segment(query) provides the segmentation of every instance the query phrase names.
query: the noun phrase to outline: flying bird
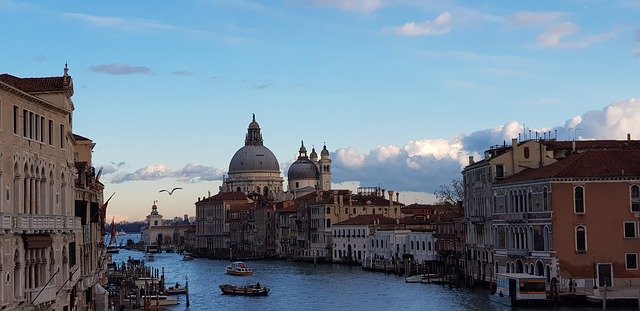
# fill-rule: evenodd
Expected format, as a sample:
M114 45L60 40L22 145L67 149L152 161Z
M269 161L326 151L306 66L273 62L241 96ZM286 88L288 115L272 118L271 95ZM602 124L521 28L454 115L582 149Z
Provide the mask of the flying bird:
M159 193L163 192L167 192L170 195L172 195L175 190L181 189L183 188L177 187L169 191L164 189L160 190Z

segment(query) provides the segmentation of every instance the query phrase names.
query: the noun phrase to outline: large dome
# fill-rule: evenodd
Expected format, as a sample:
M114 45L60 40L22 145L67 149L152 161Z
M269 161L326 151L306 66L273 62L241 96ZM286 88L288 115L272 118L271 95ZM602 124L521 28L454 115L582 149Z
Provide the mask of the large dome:
M289 168L288 173L288 179L291 180L317 179L319 178L319 174L318 170L316 166L313 162L308 159L300 159L300 158L294 162Z
M230 161L228 174L234 173L258 171L270 171L280 173L279 162L275 156L267 147L260 145L245 145L237 151Z

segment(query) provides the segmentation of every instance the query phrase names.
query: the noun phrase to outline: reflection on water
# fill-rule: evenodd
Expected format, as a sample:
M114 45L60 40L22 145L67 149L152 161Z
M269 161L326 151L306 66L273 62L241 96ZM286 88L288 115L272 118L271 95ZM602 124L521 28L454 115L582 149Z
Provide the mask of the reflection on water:
M189 281L191 310L288 310L294 308L298 310L317 310L321 309L336 310L510 310L510 308L489 301L486 292L461 289L450 289L442 285L405 283L404 278L383 273L367 272L356 266L347 266L332 264L322 264L298 263L279 261L254 261L246 263L254 270L254 275L242 277L226 275L223 270L230 262L197 258L190 261L183 261L181 255L173 253L156 254L154 260L145 263L149 266L165 269L166 284L171 285L177 282L184 286L186 276ZM257 282L272 289L268 297L223 296L217 286L224 283L243 285L254 284ZM113 261L119 263L129 258L146 260L142 252L122 250L113 256ZM180 304L172 310L186 310L185 295L179 295Z

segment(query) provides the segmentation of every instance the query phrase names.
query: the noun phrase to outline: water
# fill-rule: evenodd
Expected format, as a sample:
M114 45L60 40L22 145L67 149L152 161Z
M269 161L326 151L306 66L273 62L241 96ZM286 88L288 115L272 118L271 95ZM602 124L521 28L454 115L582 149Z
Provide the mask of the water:
M156 253L154 261L147 261L145 265L160 269L164 267L167 287L179 282L183 287L187 276L189 281L190 301L190 310L323 310L512 310L508 307L489 301L486 291L472 291L464 289L450 289L446 286L431 284L405 283L403 277L374 272L364 271L359 266L347 266L335 264L319 264L315 266L311 263L297 263L281 261L252 261L247 263L254 271L254 275L245 277L231 276L224 273L224 269L230 262L197 258L190 261L182 261L182 256L174 253ZM272 289L267 297L223 296L217 285L226 283L242 285L254 284L257 282ZM113 261L119 263L130 258L145 260L144 256L141 252L123 250L113 256ZM180 304L171 310L186 310L186 297L178 294Z

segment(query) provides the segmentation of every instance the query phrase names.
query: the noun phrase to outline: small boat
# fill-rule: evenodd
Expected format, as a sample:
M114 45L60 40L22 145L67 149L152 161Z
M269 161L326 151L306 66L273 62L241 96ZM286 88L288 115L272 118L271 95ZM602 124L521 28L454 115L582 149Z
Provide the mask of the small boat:
M185 254L183 257L183 261L189 261L194 259L193 256L189 255L190 254Z
M165 295L147 295L149 296L142 295L141 298L143 301L146 299L148 300L151 306L157 305L162 306L169 306L178 305L179 301L176 299L169 297Z
M241 262L237 261L239 262L234 262L231 264L227 266L225 270L227 274L238 276L245 276L252 275L253 273L252 269L247 266L244 262Z
M496 273L496 282L493 286L489 298L493 301L509 306L516 306L520 305L527 306L543 305L547 303L548 299L546 293L546 277L542 276L536 276L523 273Z
M165 292L168 295L173 295L186 294L187 290L187 287L173 286L166 289Z
M440 278L435 274L422 274L420 275L416 275L408 277L405 280L406 283L430 283L435 280Z
M266 296L269 292L269 288L262 286L261 287L259 283L255 285L242 286L238 286L229 284L224 284L219 286L223 294L232 295L256 296Z
M126 232L122 231L124 230L119 230L121 231L118 231L116 235L118 236L122 236L126 235Z
M119 247L115 246L114 246L108 245L110 246L107 246L106 252L109 253L113 254L114 253L119 253Z

